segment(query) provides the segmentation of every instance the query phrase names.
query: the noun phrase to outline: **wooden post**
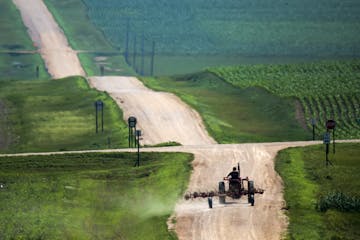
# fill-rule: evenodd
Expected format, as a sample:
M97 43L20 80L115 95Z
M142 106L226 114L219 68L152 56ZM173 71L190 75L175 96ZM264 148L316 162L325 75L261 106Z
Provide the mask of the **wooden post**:
M39 78L39 66L36 66L36 78Z
M98 133L98 107L96 102L95 104L95 108L96 122L96 133Z
M102 126L102 132L104 132L104 105L102 102L101 107L102 105L101 111L101 115L102 121L101 124L102 122L101 128Z

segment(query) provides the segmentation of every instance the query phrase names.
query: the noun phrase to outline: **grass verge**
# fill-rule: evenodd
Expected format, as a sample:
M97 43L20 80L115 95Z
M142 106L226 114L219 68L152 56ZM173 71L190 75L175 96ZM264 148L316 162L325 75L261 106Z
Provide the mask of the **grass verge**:
M0 80L19 79L25 80L37 78L36 69L37 65L39 68L39 78L43 79L50 78L44 66L44 64L39 54L21 53L23 51L35 50L35 49L25 27L22 22L20 14L11 0L4 0L0 2L0 32L5 33L1 35L0 42Z
M71 77L54 81L6 81L0 82L0 99L7 110L5 122L12 137L12 141L9 147L2 151L9 152L22 152L55 151L88 149L111 148L123 147L127 146L127 127L123 119L121 111L113 100L105 93L90 89L85 79L80 77ZM101 99L105 104L104 111L104 132L95 133L95 111L94 102Z
M200 113L210 134L220 143L256 142L271 141L300 140L308 139L311 136L308 131L301 128L299 123L295 118L295 103L294 99L277 97L262 89L254 87L246 89L241 89L237 88L208 72L194 74L174 77L142 78L142 80L147 86L156 90L173 92L190 105Z
M180 153L141 153L141 167L133 167L137 154L125 153L94 153L88 154L17 157L0 157L0 182L3 186L0 190L0 239L136 239L156 240L161 239L176 239L173 233L168 232L166 222L173 209L178 198L185 191L190 174L192 155Z
M319 145L302 148L292 148L281 151L276 158L276 170L280 175L284 181L285 189L284 195L288 209L287 213L290 222L286 239L357 239L360 235L360 191L360 183L358 180L358 173L360 169L360 164L358 157L360 154L360 144L337 144L336 153L335 155L330 154L330 159L335 166L325 168L324 145Z

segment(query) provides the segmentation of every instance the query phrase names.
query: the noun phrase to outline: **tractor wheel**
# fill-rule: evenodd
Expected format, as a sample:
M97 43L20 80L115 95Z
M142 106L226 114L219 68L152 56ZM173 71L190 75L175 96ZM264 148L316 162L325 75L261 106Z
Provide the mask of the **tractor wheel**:
M250 197L250 201L248 202L252 205L250 206L254 206L255 198L254 200L254 195L251 195Z
M208 203L210 210L213 206L213 204L212 197L208 197Z
M222 182L219 182L219 191L218 189L219 195L219 200L220 204L225 204L226 202L225 198L226 198L225 184L222 180Z
M248 181L248 203L250 203L253 207L254 205L254 182L252 181Z

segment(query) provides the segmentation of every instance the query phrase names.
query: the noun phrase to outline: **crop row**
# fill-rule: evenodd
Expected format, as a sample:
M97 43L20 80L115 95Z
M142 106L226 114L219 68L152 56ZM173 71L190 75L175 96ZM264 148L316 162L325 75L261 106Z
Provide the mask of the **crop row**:
M247 65L232 67L213 68L208 70L235 86L243 88L250 87L262 87L275 94L282 97L295 97L299 99L303 106L308 127L311 128L311 119L315 117L319 131L324 128L326 120L333 119L337 122L337 135L342 138L360 138L360 60L350 60L352 61L324 62L318 62L302 64L268 65Z
M312 126L312 119L315 119L316 126L318 134L322 134L325 130L325 124L327 120L331 119L335 120L337 124L336 131L338 137L343 138L360 138L360 115L357 114L360 104L360 103L355 97L340 95L335 96L321 97L316 96L314 97L304 97L301 101L304 107L305 111L305 118L306 118L308 127L311 128Z

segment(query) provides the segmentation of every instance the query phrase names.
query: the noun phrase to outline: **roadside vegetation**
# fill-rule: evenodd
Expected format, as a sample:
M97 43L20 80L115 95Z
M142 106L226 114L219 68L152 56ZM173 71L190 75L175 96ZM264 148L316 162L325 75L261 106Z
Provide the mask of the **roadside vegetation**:
M35 53L26 53L21 51L35 51L35 49L25 27L22 22L20 14L11 0L2 0L0 3L0 30L1 34L0 43L0 80L19 79L26 80L39 78L43 79L50 78L44 66L44 64L39 54ZM37 65L39 68L39 76L37 76L36 71Z
M337 123L336 135L341 138L360 138L360 60L352 60L350 61L328 61L297 64L257 65L245 65L233 67L222 67L209 69L210 71L231 84L242 89L250 87L261 87L278 96L283 97L293 97L298 99L301 103L304 110L307 126L311 129L311 118L316 118L318 128L323 128L327 119L334 119Z
M324 145L319 145L302 148L292 148L281 151L276 158L276 170L283 179L285 188L284 193L287 211L286 212L289 218L289 226L286 238L291 239L358 239L360 235L360 183L358 179L360 168L359 155L360 157L360 144L356 143L346 144L342 143L336 145L336 155L330 154L329 157L334 166L325 167L325 162Z
M61 79L54 81L43 80L25 81L0 81L0 98L3 108L2 121L7 128L3 131L8 134L7 141L11 143L0 151L7 152L23 152L56 151L127 147L127 126L123 120L122 113L114 101L106 94L90 88L84 78L78 77L68 77L70 78ZM94 102L101 99L104 103L104 132L95 133L95 111Z
M192 155L180 153L142 153L140 167L133 167L136 160L136 154L130 153L90 153L88 154L74 154L43 156L13 157L0 157L0 203L0 239L114 239L141 240L176 239L175 234L168 231L166 222L172 212L176 202L185 190L190 176Z
M296 104L295 99L278 97L261 88L255 87L244 89L237 88L209 72L203 72L201 73L171 77L147 78L141 78L145 85L156 90L173 92L200 113L210 134L220 143L262 142L267 141L304 140L311 138L311 134L308 129L301 128L301 120L297 120L295 116L296 108Z

